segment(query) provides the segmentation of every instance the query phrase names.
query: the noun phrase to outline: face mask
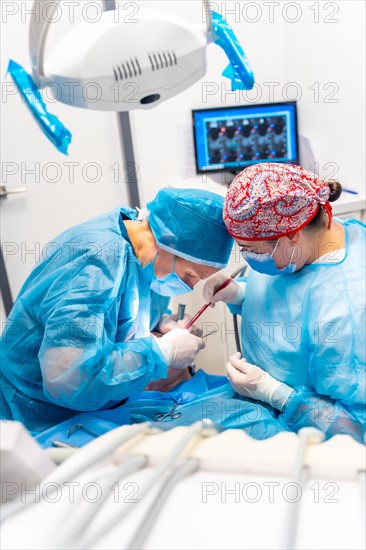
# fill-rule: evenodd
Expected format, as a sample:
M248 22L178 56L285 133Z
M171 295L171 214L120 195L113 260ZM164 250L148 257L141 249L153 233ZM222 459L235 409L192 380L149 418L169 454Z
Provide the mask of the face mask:
M154 264L158 254L157 252L152 262L146 265L143 269L144 274L149 282L151 290L162 296L166 296L169 297L182 295L192 291L191 287L182 280L175 272L176 256L174 258L172 272L160 278L155 275Z
M244 260L246 260L250 267L257 272L269 275L277 275L290 274L294 273L297 269L296 264L291 263L296 248L294 248L288 265L281 269L277 267L273 257L279 242L278 239L272 254L267 253L259 254L252 252L245 251L241 251L241 254Z

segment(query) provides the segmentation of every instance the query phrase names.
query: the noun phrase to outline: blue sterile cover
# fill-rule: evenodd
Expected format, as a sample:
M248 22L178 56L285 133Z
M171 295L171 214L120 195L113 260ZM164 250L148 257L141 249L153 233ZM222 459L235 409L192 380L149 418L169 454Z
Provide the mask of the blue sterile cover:
M17 87L28 108L43 132L61 153L68 154L68 147L72 139L72 134L61 122L56 116L49 113L44 102L38 86L30 74L20 65L11 59L8 66L8 71Z
M152 391L139 392L128 398L124 404L114 409L92 412L83 412L64 422L39 434L35 439L44 447L52 447L52 441L56 440L78 446L82 446L94 439L96 435L90 435L81 429L68 438L67 432L70 428L79 424L96 434L100 435L121 425L145 422L152 422L158 427L165 429L173 428L177 426L188 426L197 421L210 421L220 429L242 429L256 439L264 439L289 429L278 421L274 409L268 405L260 403L250 399L242 397L235 392L225 376L210 375L199 369L196 375L189 380L181 383L168 393ZM163 417L161 421L156 421L156 415Z
M52 441L58 441L76 446L81 447L92 441L97 437L122 425L127 425L131 424L130 414L128 408L118 407L118 408L99 411L87 412L82 412L63 422L38 434L35 438L42 447L46 448L53 447ZM69 436L67 431L78 425L83 426L87 431L83 429L79 429Z
M230 62L222 74L224 76L230 79L233 91L240 89L251 90L254 85L254 75L244 51L231 27L223 17L218 12L212 11L212 29L217 38L213 42L221 47L225 52Z

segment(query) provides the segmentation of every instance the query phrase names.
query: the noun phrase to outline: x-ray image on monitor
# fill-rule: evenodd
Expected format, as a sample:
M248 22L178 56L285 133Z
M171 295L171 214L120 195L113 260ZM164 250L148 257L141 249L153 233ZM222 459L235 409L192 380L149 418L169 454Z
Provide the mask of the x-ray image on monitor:
M275 162L298 163L297 123L296 102L286 102L273 104L200 110L193 111L195 145L197 169L197 173L223 171L230 171L237 172L252 164L260 162Z

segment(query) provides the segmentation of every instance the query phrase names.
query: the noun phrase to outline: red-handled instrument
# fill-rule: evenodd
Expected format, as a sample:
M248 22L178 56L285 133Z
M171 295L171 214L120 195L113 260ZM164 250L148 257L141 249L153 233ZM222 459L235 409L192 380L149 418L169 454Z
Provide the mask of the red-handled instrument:
M211 302L209 303L204 305L194 316L188 323L185 328L189 329L211 304ZM232 280L232 278L229 278L217 288L214 294L216 294L228 286Z

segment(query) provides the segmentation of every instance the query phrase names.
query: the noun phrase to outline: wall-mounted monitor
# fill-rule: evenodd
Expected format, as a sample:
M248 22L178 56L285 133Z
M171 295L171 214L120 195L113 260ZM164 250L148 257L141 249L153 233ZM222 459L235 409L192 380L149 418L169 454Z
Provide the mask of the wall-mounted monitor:
M226 171L236 173L255 163L274 162L297 164L299 156L298 149L297 116L296 102L283 102L279 103L250 105L221 108L192 110L197 173L210 173Z

